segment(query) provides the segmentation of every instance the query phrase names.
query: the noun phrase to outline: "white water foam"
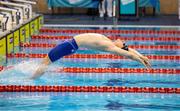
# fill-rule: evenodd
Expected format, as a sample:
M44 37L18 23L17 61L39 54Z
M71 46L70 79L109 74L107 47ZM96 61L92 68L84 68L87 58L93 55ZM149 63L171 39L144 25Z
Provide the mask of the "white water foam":
M29 60L27 61L23 61L19 63L14 65L14 70L15 70L24 74L33 74L37 69L39 65L39 63L37 61L33 60Z
M49 66L46 70L44 75L39 79L35 80L31 80L30 77L32 77L33 73L37 70L38 67L42 65L40 60L27 60L16 64L11 65L12 67L5 70L1 72L0 73L0 84L12 85L27 85L44 84L59 84L61 80L62 85L65 82L63 78L67 78L65 77L67 76L63 75L59 77L57 74L57 72L53 72L60 68L60 66L55 64L49 65Z

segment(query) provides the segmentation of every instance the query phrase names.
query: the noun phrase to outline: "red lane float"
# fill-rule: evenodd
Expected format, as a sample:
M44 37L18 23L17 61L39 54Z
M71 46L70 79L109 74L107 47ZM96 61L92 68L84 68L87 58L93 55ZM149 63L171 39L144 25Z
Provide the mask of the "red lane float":
M13 68L15 66L10 66L6 67L4 66L0 66L0 72L4 70L7 70Z
M117 74L118 73L133 74L135 73L140 74L146 74L144 73L148 74L146 73L151 74L180 74L180 69L152 69L136 68L86 68L70 67L63 67L65 68L60 68L54 71L48 71L50 72L63 73L61 72L68 73L100 73L98 74L106 73L110 73L114 74L113 73ZM0 71L8 69L13 68L13 66L3 67L5 66L0 66Z
M138 34L153 35L151 34L161 35L165 35L163 34L168 35L180 35L180 31L176 30L98 30L100 29L96 30L86 30L82 29L84 30L66 29L41 29L40 32L45 33L101 33L116 34L136 34L134 35Z
M20 53L16 53L14 54L8 54L7 57L10 58L43 58L47 56L47 54L32 54Z
M93 92L110 93L159 93L176 94L180 94L180 88L164 88L146 87L127 87L109 86L41 86L19 85L0 85L0 92Z
M124 57L112 54L72 54L74 55L70 55L63 57L66 58L77 58L84 59L82 58L93 59L127 59ZM30 53L32 54L20 53L16 53L14 54L8 54L7 57L10 58L43 58L47 56L47 54L36 54ZM180 60L180 56L163 55L162 55L148 55L146 56L150 59L157 60Z
M156 50L160 49L158 50L163 49L176 50L180 49L180 46L178 45L153 45L155 46L151 45L129 45L130 48L141 49L154 50L155 49ZM56 44L52 44L42 43L23 43L19 45L22 47L32 47L47 48L52 48L56 46Z
M112 40L116 40L120 38L121 40L130 41L161 41L168 42L172 41L176 42L180 41L180 36L179 38L177 37L129 37L115 36L108 36L108 38ZM41 35L34 35L30 38L35 39L41 39L56 40L61 40L70 39L73 37L71 36L55 36Z
M69 68L65 68L61 69L63 68L57 69L56 73L57 72L61 72L64 71L62 72L73 73L137 73L141 74L145 73L152 74L180 74L180 69L152 69L136 68L85 68L71 67L67 67Z
M1 72L4 68L4 66L0 66L0 70Z
M21 43L20 46L23 47L32 47L33 49L33 47L46 48L52 48L56 46L56 44L52 44L40 43Z

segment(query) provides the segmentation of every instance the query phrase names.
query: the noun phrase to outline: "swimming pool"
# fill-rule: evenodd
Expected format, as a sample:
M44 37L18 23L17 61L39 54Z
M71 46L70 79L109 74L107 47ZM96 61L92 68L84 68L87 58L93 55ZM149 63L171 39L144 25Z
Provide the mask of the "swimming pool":
M56 29L42 29L39 34L33 36L30 43L21 44L21 52L9 55L7 66L10 68L0 72L0 85L1 83L0 92L0 111L21 110L47 110L52 111L56 110L67 111L87 111L91 110L98 111L139 111L143 110L152 111L176 111L180 110L180 63L179 55L180 53L180 32L176 29L165 30L161 29L125 28L120 28L111 30L109 29L87 28L60 28ZM79 33L84 33L87 32L95 32L102 33L109 36L112 40L120 37L128 41L127 43L132 47L151 58L153 70L145 70L143 66L136 62L120 57L107 53L89 49L82 48L75 54L61 59L48 68L44 76L36 80L28 80L32 73L32 70L36 68L38 64L46 54L54 45ZM59 70L63 70L63 72L59 72Z

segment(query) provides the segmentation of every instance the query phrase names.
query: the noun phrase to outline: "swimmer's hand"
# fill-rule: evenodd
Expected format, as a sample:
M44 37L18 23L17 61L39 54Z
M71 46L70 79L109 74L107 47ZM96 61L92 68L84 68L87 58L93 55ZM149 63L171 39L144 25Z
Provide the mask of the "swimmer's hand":
M148 69L152 67L151 66L150 62L148 58L144 56L140 56L136 54L132 53L132 56L129 58L131 59L141 63L142 64Z
M149 59L148 58L144 56L140 56L141 59L144 63L147 68L151 68L151 64Z
M131 53L132 57L131 59L135 60L141 63L147 68L149 68L147 69L151 68L150 60L148 58L141 54L137 51L135 49L129 48L129 52Z

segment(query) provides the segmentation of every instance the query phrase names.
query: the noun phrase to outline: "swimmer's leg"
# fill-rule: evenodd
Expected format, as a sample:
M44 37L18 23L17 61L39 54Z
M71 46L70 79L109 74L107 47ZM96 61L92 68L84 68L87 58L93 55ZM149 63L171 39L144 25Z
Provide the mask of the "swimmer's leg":
M41 63L41 65L39 65L37 69L33 75L30 79L34 79L38 78L43 75L46 70L47 69L49 64L51 64L51 61L48 56L46 57L45 57Z
M41 64L31 78L31 79L35 79L43 75L45 71L48 67L49 63L50 65L51 63L56 61L64 56L75 53L78 48L78 45L77 45L75 40L73 39L71 40L65 41L62 43L58 45L49 52L47 57L45 57Z

